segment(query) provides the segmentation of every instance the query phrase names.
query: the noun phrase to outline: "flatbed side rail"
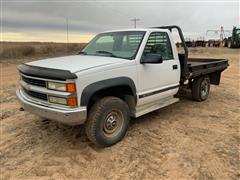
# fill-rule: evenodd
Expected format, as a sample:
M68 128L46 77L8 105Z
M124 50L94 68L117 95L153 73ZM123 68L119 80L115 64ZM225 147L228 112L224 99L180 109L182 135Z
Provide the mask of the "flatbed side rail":
M198 59L190 59L188 66L192 74L192 77L195 77L203 75L210 74L216 72L221 72L229 66L228 61L229 60L225 60L213 61L207 62L207 59L204 60L206 60L205 62L202 58L202 61L197 61ZM192 62L193 64L190 63ZM195 61L193 60L197 60Z
M188 63L195 62L201 62L210 63L223 62L227 62L228 60L227 59L223 59L209 58L188 58Z

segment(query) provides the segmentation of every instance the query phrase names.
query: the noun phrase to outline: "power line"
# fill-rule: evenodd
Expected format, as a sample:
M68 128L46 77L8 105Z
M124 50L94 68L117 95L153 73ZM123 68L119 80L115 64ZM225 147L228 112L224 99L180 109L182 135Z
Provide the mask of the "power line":
M138 27L137 26L137 21L140 21L140 19L135 18L130 20L134 22L134 28Z

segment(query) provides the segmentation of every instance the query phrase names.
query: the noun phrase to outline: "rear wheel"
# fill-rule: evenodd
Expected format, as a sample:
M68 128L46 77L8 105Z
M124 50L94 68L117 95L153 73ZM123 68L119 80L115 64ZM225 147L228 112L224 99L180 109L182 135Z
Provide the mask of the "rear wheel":
M91 141L97 145L104 146L106 147L114 144L121 140L125 135L128 128L130 116L128 105L122 100L120 98L112 97L105 97L94 104L90 110L88 118L86 125L86 133L88 137Z
M203 76L205 77L201 77L194 80L192 86L192 96L193 100L198 101L205 101L208 97L210 90L210 80L208 76Z

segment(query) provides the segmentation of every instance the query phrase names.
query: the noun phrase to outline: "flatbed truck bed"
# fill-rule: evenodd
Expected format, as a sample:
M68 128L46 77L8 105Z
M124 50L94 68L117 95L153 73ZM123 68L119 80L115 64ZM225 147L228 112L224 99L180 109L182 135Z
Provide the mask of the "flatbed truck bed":
M224 59L218 59L200 58L188 58L188 63L187 61L189 72L190 70L191 77L195 77L211 73L217 72L221 72L228 67L228 60Z

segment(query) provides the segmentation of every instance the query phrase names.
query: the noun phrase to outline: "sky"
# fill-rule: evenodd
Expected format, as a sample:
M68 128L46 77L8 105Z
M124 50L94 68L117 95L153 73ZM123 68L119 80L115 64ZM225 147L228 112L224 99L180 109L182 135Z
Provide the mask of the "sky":
M137 27L141 28L165 25L179 25L182 29L186 38L197 39L204 36L205 39L218 38L219 34L212 32L206 34L206 31L210 29L216 30L223 26L225 30L231 30L233 26L239 26L240 22L239 15L239 0L167 0L103 0L98 1L88 0L1 0L1 41L36 41L59 42L67 42L67 23L68 25L68 38L69 42L87 42L96 34L103 31L129 28L133 28L133 21L130 20L136 17L141 20L137 22Z

